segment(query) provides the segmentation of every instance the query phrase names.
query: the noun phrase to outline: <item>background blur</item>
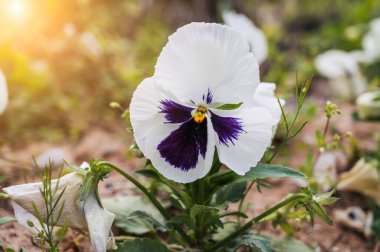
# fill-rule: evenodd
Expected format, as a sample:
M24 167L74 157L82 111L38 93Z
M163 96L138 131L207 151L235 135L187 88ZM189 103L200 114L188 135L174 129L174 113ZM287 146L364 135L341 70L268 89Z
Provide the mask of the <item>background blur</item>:
M127 108L132 92L141 80L151 75L158 55L168 36L179 27L193 21L221 22L220 10L231 6L250 17L265 33L269 41L269 57L261 67L261 80L278 84L283 96L292 91L296 69L300 77L304 77L315 72L313 62L316 55L329 49L334 48L349 50L360 48L362 36L368 28L368 22L375 17L380 16L380 0L325 0L313 1L291 0L238 0L234 1L202 0L69 0L63 2L59 0L0 0L0 67L7 77L10 95L10 102L5 114L0 117L0 143L6 143L18 146L35 140L51 142L67 139L75 140L88 128L94 126L109 128L118 123L120 112L113 110L108 106L111 101L117 101ZM371 81L380 67L373 66L366 75Z

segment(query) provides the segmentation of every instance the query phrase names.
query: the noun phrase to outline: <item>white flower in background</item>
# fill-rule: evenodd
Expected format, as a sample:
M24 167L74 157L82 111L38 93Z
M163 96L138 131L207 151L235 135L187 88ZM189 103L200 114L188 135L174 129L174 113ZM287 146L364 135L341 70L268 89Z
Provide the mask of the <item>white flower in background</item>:
M233 11L228 11L223 13L223 19L226 25L230 26L233 29L240 33L249 43L250 47L254 54L256 58L258 63L260 64L267 58L268 50L268 43L264 33L258 28L255 25L249 18L242 14L239 14Z
M356 100L356 105L359 117L362 119L380 119L380 90L375 91L371 92L366 92L360 95Z
M360 71L358 63L351 54L344 51L338 50L330 50L323 53L316 57L315 61L315 65L320 74L330 79L330 83L334 91L340 96L344 98L350 99L355 97L361 93L367 90L367 86L366 81L362 75Z
M259 162L267 148L271 144L272 130L278 122L278 118L273 116L269 109L272 105L262 106L259 101L250 106L260 83L258 64L248 44L237 32L227 26L217 24L197 23L192 23L179 29L172 35L160 55L156 64L154 76L146 79L139 85L133 96L130 107L130 116L136 142L143 153L164 176L177 182L188 183L203 177L208 173L212 165L215 149L218 151L220 161L238 174L243 175ZM236 104L245 104L239 108Z
M366 35L364 37L362 41L363 52L363 56L364 62L369 63L371 63L375 61L380 60L380 49L379 45L380 41L380 18L379 18L372 20L370 24L370 29Z
M8 102L8 90L6 80L4 75L0 69L0 115L4 112L7 106Z
M378 164L377 161L368 162L363 158L356 162L353 168L349 171L341 174L339 180L337 187L338 190L345 190L358 192L367 196L372 197L380 206L380 176L379 172L377 168Z
M85 32L81 34L79 40L80 38L81 43L94 55L96 56L100 54L102 51L102 49L98 41L93 33L89 32Z
M56 219L61 205L64 201L64 206L62 214L56 226L65 226L66 216L69 216L68 226L74 228L89 232L94 251L99 252L104 252L108 248L114 248L114 241L111 232L111 228L115 215L100 206L97 199L95 192L91 192L87 198L83 202L79 200L81 186L84 178L84 174L77 172L73 172L51 182L53 189L59 181L56 197L58 197L64 188L66 188L60 201L59 205L53 213L53 218ZM45 204L40 191L42 187L42 182L12 186L2 189L11 197L16 218L20 224L36 235L37 230L26 223L31 220L36 228L40 230L42 229L36 216L33 206L35 204L43 221L47 219L47 212ZM89 167L88 163L83 163L81 168L85 168Z

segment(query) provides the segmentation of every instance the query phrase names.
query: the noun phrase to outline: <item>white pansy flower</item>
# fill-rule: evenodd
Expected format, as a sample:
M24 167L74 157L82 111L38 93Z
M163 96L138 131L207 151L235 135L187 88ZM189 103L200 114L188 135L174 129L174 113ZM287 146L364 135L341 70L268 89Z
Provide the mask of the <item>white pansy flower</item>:
M146 157L150 159L159 172L168 178L178 182L189 183L205 176L210 170L213 160L215 150L217 150L220 161L238 174L243 175L259 162L267 148L271 143L273 127L278 123L278 118L274 117L269 109L273 104L264 106L258 102L250 106L260 83L258 64L248 44L237 32L227 26L217 24L197 23L192 23L179 29L172 35L160 55L156 64L154 76L146 79L139 85L133 96L130 107L130 116L136 142ZM239 108L236 104L245 104Z
M267 58L268 52L268 43L264 33L257 27L255 25L248 17L242 14L239 14L233 11L228 11L223 13L223 17L224 23L241 34L248 42L256 58L258 63L260 64Z
M7 106L8 102L8 90L6 80L4 75L0 69L0 115L4 112Z
M81 188L84 178L84 174L79 172L73 172L62 177L51 181L52 188L55 188L58 183L57 192L53 201L54 203L64 188L65 190L56 210L53 213L53 219L56 221L61 205L64 204L63 210L60 219L55 226L65 226L66 217L69 217L68 226L74 228L89 232L94 251L99 252L105 252L107 248L114 248L114 241L112 237L111 228L115 215L100 206L95 192L90 192L89 196L84 201L80 201L79 197ZM34 225L38 230L42 229L33 206L35 205L42 220L47 220L47 211L44 200L41 194L42 182L12 186L3 189L11 198L16 218L20 224L36 235L37 230L29 226L27 222L32 221ZM85 168L89 167L89 163L83 163L81 168Z
M362 93L356 100L356 105L359 117L364 120L369 119L379 119L380 117L380 90L375 91Z
M371 63L380 59L380 49L379 45L380 41L380 18L378 18L371 21L370 25L370 29L368 32L364 37L362 41L363 52L364 58L365 59L367 63Z
M337 185L337 190L345 190L358 192L367 196L372 197L380 206L380 175L377 168L378 164L376 161L368 162L363 158L358 160L354 166L350 171L342 173L339 178L339 181Z
M366 81L360 72L359 66L357 61L351 54L344 51L338 50L330 50L323 53L316 57L315 61L315 65L320 74L328 78L333 89L337 94L344 98L352 98L363 92L367 89Z

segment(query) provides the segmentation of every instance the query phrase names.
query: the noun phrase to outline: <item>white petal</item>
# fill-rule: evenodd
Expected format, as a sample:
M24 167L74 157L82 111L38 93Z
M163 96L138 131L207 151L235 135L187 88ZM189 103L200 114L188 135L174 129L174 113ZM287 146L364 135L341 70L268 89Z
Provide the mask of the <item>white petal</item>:
M16 203L14 202L12 202L13 210L14 208L14 213L18 223L24 227L27 230L35 235L39 232L36 230L43 230L43 229L39 221L36 217ZM28 221L29 221L33 222L34 226L33 228L28 225Z
M315 60L315 65L319 72L326 77L332 79L342 77L347 77L355 75L359 72L359 67L357 61L348 53L343 51L337 50L331 50L319 55Z
M150 144L146 146L146 157L150 159L154 166L163 176L176 182L183 183L189 183L194 181L205 176L209 171L212 165L215 147L215 142L214 131L211 124L208 120L207 127L207 149L206 154L204 159L201 155L198 158L198 162L195 168L191 169L188 171L183 171L180 169L172 166L161 157L157 147L171 132L178 128L178 125L171 124L167 124L166 127L156 127L154 131L150 135L147 139L147 141ZM178 139L178 141L182 141L182 139Z
M170 36L168 42L159 56L155 69L155 79L158 86L172 91L182 102L187 103L192 100L197 104L202 102L202 97L207 94L209 89L213 93L217 92L219 96L225 93L216 91L221 87L227 90L234 90L226 100L218 100L216 93L213 99L223 103L237 103L249 100L259 82L259 77L258 66L255 57L250 51L248 43L236 32L226 26L217 24L195 23L191 23L177 30L174 34Z
M8 102L8 92L7 85L5 77L1 71L0 69L0 115L4 112L7 106Z
M141 151L145 154L145 142L147 137L158 125L162 124L162 114L159 113L160 100L164 99L158 89L157 89L153 78L147 78L138 86L133 95L130 106L130 118L134 133L135 140Z
M275 120L275 124L277 124L281 118L281 109L275 94L276 85L273 83L265 83L263 82L258 86L254 95L253 99L252 106L263 107L267 109L271 114ZM284 100L280 100L281 104L284 106L285 102Z
M65 219L66 216L70 216L69 226L75 228L86 230L87 226L84 218L83 209L78 208L76 203L78 202L80 187L84 177L78 173L71 173L60 178L59 185L54 200L56 200L60 193L65 187L66 189L54 214L55 218L58 214L58 210L64 201L65 206L62 213L62 217L57 224L58 227L64 225ZM28 212L36 216L33 206L33 202L39 211L42 220L46 220L47 214L45 203L40 192L40 188L42 188L42 182L32 183L13 186L2 189L7 193L8 193L13 201ZM57 179L51 181L53 189L58 181Z
M241 118L243 125L243 129L245 132L241 133L238 139L233 144L229 143L227 146L217 140L217 148L220 161L239 175L243 175L253 167L260 161L269 145L270 147L272 136L272 131L274 120L270 113L267 109L258 107L252 107L250 108L243 108L237 111L229 111L213 110L213 112L219 116Z
M107 210L101 207L97 201L95 193L91 193L84 203L84 212L88 227L88 230L90 234L91 240L92 245L95 252L105 252L108 247L112 247L113 243L109 244L110 237L112 238L111 230L112 224L115 218L115 215Z
M253 50L253 52L259 64L260 64L267 58L268 50L268 45L267 40L264 33L254 25L254 24L249 18L242 14L238 14L233 11L223 12L223 19L225 23L233 29L239 32L248 42Z

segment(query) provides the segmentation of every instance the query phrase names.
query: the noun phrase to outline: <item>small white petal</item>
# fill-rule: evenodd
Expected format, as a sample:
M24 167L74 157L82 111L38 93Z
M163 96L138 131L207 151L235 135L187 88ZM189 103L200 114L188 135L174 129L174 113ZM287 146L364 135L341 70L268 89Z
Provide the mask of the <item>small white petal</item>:
M139 85L133 95L130 106L130 118L134 133L135 140L141 151L145 154L145 142L148 135L159 125L157 122L161 123L162 118L162 114L159 113L160 102L163 98L156 86L153 78L147 78Z
M359 67L357 61L348 53L343 51L337 50L331 50L319 55L315 60L315 65L318 71L323 75L328 78L332 79L336 78L353 76L359 74Z
M275 94L276 85L273 83L264 83L264 82L259 84L254 95L253 99L252 106L263 107L267 109L271 114L275 121L276 126L281 118L281 109ZM280 100L282 106L286 105L284 100Z
M274 125L274 119L267 109L259 107L252 107L250 108L243 108L237 111L236 110L230 111L213 110L214 113L222 117L230 117L241 118L241 122L243 123L243 129L245 132L241 133L237 140L233 144L229 143L228 146L217 141L217 148L220 161L239 175L243 175L247 172L259 162L263 156L267 148L270 146L272 138L272 129Z
M236 32L227 26L217 24L203 23L191 23L180 28L173 34L159 56L155 69L155 79L158 86L169 90L178 97L181 102L188 103L191 99L197 104L202 103L202 97L207 94L209 90L213 93L225 94L216 90L221 87L227 90L231 90L235 91L229 94L231 97L225 101L214 96L214 99L222 103L237 103L249 100L259 82L259 75L258 66L255 57L250 51L248 43Z
M8 90L6 80L4 75L0 69L0 115L4 112L8 104Z
M87 223L92 245L95 252L105 252L109 248L114 247L115 244L109 243L109 237L112 237L111 230L112 224L115 218L115 215L107 210L101 207L98 202L95 193L91 193L84 203L84 212Z
M233 11L223 12L223 19L225 23L233 29L239 32L248 42L253 50L253 52L259 64L260 64L267 58L268 50L268 43L264 33L258 28L254 24L249 18L242 14L238 14Z
M84 177L78 173L71 173L64 176L59 179L59 184L54 200L56 200L62 190L66 188L58 206L57 209L59 209L62 203L66 204L62 213L63 218L60 219L57 224L59 226L63 226L65 222L65 217L70 216L69 226L75 228L86 230L87 228L86 222L84 216L83 210L77 207L77 203L79 196L80 187ZM40 190L42 187L42 182L32 183L13 186L2 189L10 195L11 199L17 204L31 214L36 215L33 206L33 202L36 206L43 221L47 219L47 213L45 203L42 197ZM56 179L51 181L52 185L53 189L58 182L58 180ZM56 217L58 214L58 210L56 210L53 215Z
M178 125L170 124L165 127L156 127L154 131L150 135L146 140L150 143L146 147L146 151L145 155L150 159L154 166L163 176L176 182L183 183L189 183L203 177L210 171L213 160L214 153L215 149L215 133L212 127L210 120L208 120L207 127L207 149L206 153L205 158L199 155L198 160L196 167L188 171L184 171L169 164L165 159L161 157L159 152L157 149L158 145L173 131L178 128ZM178 141L182 141L182 139L178 139Z
M27 230L35 235L39 233L38 232L37 230L41 230L43 229L39 221L36 217L16 203L14 202L12 202L13 210L14 208L14 213L18 223L21 225ZM28 224L29 221L33 222L34 226L35 227L30 227ZM45 225L44 225L45 227L47 226Z

